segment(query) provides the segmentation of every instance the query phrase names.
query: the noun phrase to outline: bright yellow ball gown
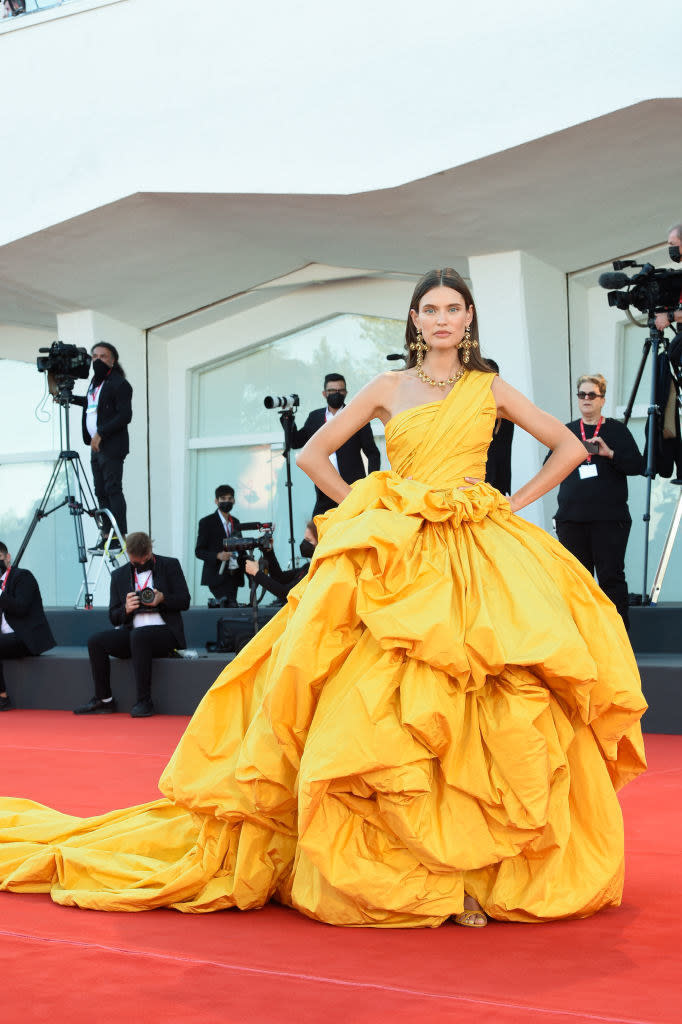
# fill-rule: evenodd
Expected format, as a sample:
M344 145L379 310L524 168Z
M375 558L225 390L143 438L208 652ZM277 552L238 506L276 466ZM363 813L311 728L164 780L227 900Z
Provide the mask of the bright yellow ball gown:
M616 790L646 767L639 721L645 708L636 665L619 614L579 563L547 533L512 514L505 497L484 482L460 491L465 476L482 477L496 413L489 374L469 372L444 399L401 412L386 424L387 447L392 468L359 481L339 508L320 519L320 542L307 577L292 591L287 605L223 672L198 708L160 780L163 799L89 819L73 818L23 799L0 800L0 878L6 890L49 893L56 902L103 910L139 910L167 905L186 912L257 908L272 898L331 924L391 927L436 926L462 910L465 890L496 920L534 921L587 915L620 901L623 881L623 826Z

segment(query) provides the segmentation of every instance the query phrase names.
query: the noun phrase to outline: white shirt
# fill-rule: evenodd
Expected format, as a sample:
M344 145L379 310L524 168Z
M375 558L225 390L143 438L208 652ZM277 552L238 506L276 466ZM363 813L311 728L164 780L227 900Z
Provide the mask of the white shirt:
M93 389L94 379L87 393L86 420L86 428L91 437L94 437L97 432L97 418L99 397L104 381Z
M339 472L337 456L336 452L330 453L329 459L335 470ZM327 408L325 416L325 422L327 422L334 417L335 414L333 413Z
M151 626L165 625L165 621L158 611L146 611L144 612L138 612L134 615L132 623L132 628ZM137 592L147 587L154 588L152 570L140 577L136 572L136 586Z
M233 531L231 523L228 521L218 507L218 513L223 525L227 538L231 536ZM236 570L238 567L238 561L236 552L230 552L230 557L227 561L226 567L230 570ZM224 562L220 564L225 564Z
M4 634L12 634L15 632L7 622L3 611L0 626L0 631ZM1 579L0 583L4 588L9 570L6 570Z

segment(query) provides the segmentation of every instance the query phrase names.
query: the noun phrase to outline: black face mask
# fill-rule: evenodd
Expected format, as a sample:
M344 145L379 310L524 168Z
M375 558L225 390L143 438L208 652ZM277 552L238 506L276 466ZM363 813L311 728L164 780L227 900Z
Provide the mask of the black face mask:
M679 264L682 260L682 256L679 245L671 245L668 250L671 261Z
M315 550L315 546L309 540L305 539L301 541L299 546L301 554L304 558L308 559L312 558Z
M154 566L154 560L153 556L141 564L135 564L131 563L134 569L137 573L151 571Z
M338 392L332 392L327 395L327 403L329 408L338 410L344 405L345 395Z
M234 500L230 499L220 499L218 503L218 507L221 513L225 515L229 514L234 505Z
M7 569L7 564L4 559L0 559L0 576L4 575Z
M101 359L95 358L92 362L92 366L93 376L95 380L103 380L107 375L111 368Z

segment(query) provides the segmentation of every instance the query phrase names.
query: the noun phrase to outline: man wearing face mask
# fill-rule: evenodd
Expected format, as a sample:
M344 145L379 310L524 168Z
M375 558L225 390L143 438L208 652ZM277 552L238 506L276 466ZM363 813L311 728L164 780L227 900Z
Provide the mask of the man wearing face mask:
M380 452L374 440L370 423L365 425L343 444L339 450L330 456L330 460L344 480L350 484L365 476L365 468L362 457L362 452L366 456L370 473L380 469ZM292 432L292 448L297 449L302 448L313 435L320 428L343 408L347 394L346 380L340 373L328 373L324 380L324 388L322 394L326 401L326 407L312 411L308 416L302 428L297 430L294 422ZM336 507L336 503L316 487L316 500L313 512L313 517Z
M111 575L109 617L115 628L94 634L89 638L88 649L95 690L95 694L88 703L73 710L75 714L111 714L117 709L110 685L110 656L132 660L137 694L136 702L131 712L132 717L149 717L154 714L151 692L152 663L154 658L169 656L175 650L187 647L181 613L190 606L190 594L178 559L153 554L151 537L144 532L134 532L125 537L129 563L115 570Z
M226 541L231 537L242 537L240 520L231 515L235 500L235 491L231 485L220 485L215 492L216 511L200 520L195 550L196 557L204 562L200 584L209 588L214 598L227 607L237 607L237 591L244 583L243 556L226 550Z
M12 706L6 690L3 669L4 660L38 655L55 646L55 641L45 615L38 584L31 572L11 565L11 556L5 544L0 541L0 711L10 710Z
M268 551L262 560L267 563L267 572L261 569L258 562L252 559L247 560L245 564L245 572L255 580L256 584L267 590L282 601L285 601L290 590L306 576L318 539L317 531L314 521L310 521L306 525L304 537L300 544L301 555L309 561L297 568L283 571L273 551Z
M132 418L132 389L120 364L116 347L106 342L99 342L91 349L93 374L86 396L73 396L74 404L82 406L82 431L84 443L91 448L91 465L95 492L99 506L111 511L123 535L127 532L127 509L122 487L123 463L129 451L128 425ZM104 517L101 526L102 536L94 550L102 549L111 526L108 517ZM120 538L112 538L111 548L120 548Z

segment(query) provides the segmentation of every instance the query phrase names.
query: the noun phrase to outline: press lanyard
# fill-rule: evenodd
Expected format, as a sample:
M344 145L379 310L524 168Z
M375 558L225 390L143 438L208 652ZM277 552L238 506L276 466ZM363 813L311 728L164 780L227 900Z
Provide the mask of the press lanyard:
M3 593L6 586L9 575L10 569L7 569L3 581L2 579L2 583L0 586L0 594L2 591Z
M146 589L148 585L153 573L153 569L148 572L147 578L142 585L139 585L139 579L138 574L136 569L134 569L135 584L135 588L137 592L141 592L142 590Z
M591 440L593 440L598 436L600 428L603 422L603 418L600 417ZM586 442L586 437L583 419L581 417L580 424L580 428L582 441ZM592 457L591 453L587 452L586 461L591 464Z
M95 389L91 388L90 393L91 396L90 403L93 408L97 403L98 397L102 387L108 378L112 371L111 368L107 373L104 379L100 385Z

